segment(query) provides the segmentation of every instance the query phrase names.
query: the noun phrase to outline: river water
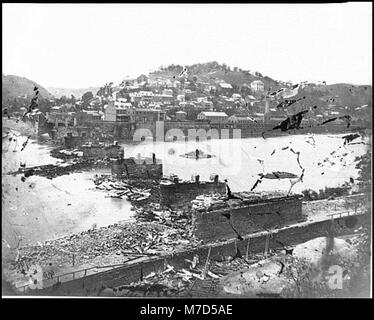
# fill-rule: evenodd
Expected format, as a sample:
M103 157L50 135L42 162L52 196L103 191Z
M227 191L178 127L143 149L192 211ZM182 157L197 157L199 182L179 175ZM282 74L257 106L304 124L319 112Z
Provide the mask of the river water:
M326 186L331 187L341 185L351 177L356 178L358 173L355 167L355 157L365 153L366 145L360 144L343 146L341 135L313 135L315 145L310 144L311 137L306 135L299 135L264 139L258 138L219 140L196 142L146 142L136 145L124 144L125 156L149 156L154 152L163 162L164 174L176 174L183 179L191 179L191 175L200 174L200 180L208 180L211 174L218 174L222 180L227 178L232 191L250 190L260 174L273 171L286 171L300 175L301 171L295 154L290 149L300 153L299 163L305 170L304 181L295 185L293 191L298 192L305 189L319 190ZM26 137L18 136L18 146L3 138L2 151L2 205L3 237L9 245L16 242L19 237L23 237L23 244L52 239L65 235L86 230L95 224L99 227L125 220L131 220L133 215L130 203L126 200L107 198L105 192L95 190L92 178L97 173L109 173L111 169L104 169L72 174L55 178L51 180L43 177L31 176L25 182L21 182L21 176L12 176L3 174L18 169L20 162L26 162L27 166L31 166L57 163L61 161L48 155L52 147L31 140L24 150L19 151ZM291 182L287 179L275 180L264 179L255 190L288 190ZM197 148L214 157L207 159L188 159L180 156ZM331 162L325 162L323 167L317 164L328 157Z
M298 135L268 138L256 138L221 140L214 140L198 142L143 142L139 145L123 146L125 150L125 156L149 156L154 152L158 158L162 158L164 174L175 174L184 179L190 180L193 175L200 174L200 180L208 180L212 174L218 174L222 180L227 179L229 185L233 191L239 191L250 190L259 177L258 173L266 173L276 171L284 171L300 175L302 171L301 167L305 169L303 182L295 185L292 190L298 192L307 189L317 190L341 185L351 177L357 177L358 171L355 167L355 157L364 154L367 146L363 144L345 145L342 138L345 134L340 135ZM287 191L291 185L289 179L274 180L265 179L256 187L256 191L263 191L280 190ZM197 149L201 150L206 154L211 154L213 158L197 159L186 158L180 156ZM297 160L297 155L290 150L300 153L299 161L301 168ZM358 139L353 142L369 141L367 139ZM327 157L328 161L323 162Z
M55 164L61 161L48 155L52 147L45 145L41 145L32 139L24 150L19 151L26 137L18 137L18 148L14 149L15 143L10 144L3 139L2 158L2 206L3 238L11 245L16 242L19 236L23 238L23 244L52 239L89 229L94 225L105 226L121 221L131 219L132 215L131 206L127 200L108 198L105 192L96 190L92 178L97 173L109 174L111 169L103 169L78 173L57 177L51 180L43 177L33 176L27 178L25 182L21 182L21 175L14 176L3 174L7 172L18 170L20 162L26 163L27 167L49 164Z

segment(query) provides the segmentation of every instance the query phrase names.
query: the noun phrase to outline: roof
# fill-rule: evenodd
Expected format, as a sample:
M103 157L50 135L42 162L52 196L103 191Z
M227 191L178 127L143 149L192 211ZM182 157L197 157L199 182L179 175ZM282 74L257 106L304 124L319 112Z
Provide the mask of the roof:
M249 120L253 121L253 119L248 116L238 115L233 115L228 118L232 119L234 118L244 120Z
M166 112L160 109L144 108L136 108L135 111L150 112L155 112L164 113Z
M127 108L132 107L132 104L129 102L124 102L119 105L117 104L114 105L116 109L129 109Z
M188 114L186 112L182 111L177 111L176 114Z
M261 84L259 83L264 84L263 81L259 80L255 80L251 82L251 86L253 84Z
M231 84L227 83L220 83L219 85L223 88L228 88L232 89L232 88Z
M204 111L200 113L206 115L204 116L213 117L228 117L228 115L224 112L208 112Z
M92 110L82 110L82 112L93 115L99 116L100 115L98 111Z
M234 97L242 98L241 97L241 95L237 93L235 93L231 96Z

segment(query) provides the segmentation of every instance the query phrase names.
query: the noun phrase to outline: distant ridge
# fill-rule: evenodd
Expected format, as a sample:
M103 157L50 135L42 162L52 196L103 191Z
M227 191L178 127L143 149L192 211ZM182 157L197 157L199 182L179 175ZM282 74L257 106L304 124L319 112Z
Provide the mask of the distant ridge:
M39 89L39 95L41 99L52 99L53 95L46 89L36 82L27 78L14 75L6 75L2 74L2 103L6 103L9 102L15 98L31 98L34 94L33 90L36 85Z
M60 98L63 96L70 98L73 94L76 99L80 99L84 93L90 91L95 95L98 91L100 88L98 85L97 87L77 88L69 88L51 87L47 87L47 90L53 94L56 98Z
M270 88L275 89L281 86L281 82L275 80L258 72L246 70L236 67L231 67L225 64L221 64L215 61L195 64L189 66L173 65L163 67L156 71L150 73L149 77L169 77L178 76L182 71L185 66L190 77L195 76L201 81L214 83L217 80L222 80L226 82L239 87L245 84L248 85L253 81L260 80L264 83L266 91Z

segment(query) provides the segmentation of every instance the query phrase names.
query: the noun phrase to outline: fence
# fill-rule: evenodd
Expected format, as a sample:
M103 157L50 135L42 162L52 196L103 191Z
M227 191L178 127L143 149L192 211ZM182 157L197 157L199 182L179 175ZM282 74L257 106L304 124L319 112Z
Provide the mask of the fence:
M128 262L138 259L139 259L139 257L135 257L126 261L126 262L127 263L102 266L95 266L78 270L73 271L43 279L43 280L52 281L52 283L47 286L51 286L55 283L59 283L61 279L62 278L67 276L72 275L72 279L65 279L65 281L72 280L74 280L78 278L82 278L87 276L89 271L91 271L95 269L97 270L104 269L112 270L118 267L122 267L128 265ZM27 288L33 284L28 283L28 284L23 285L15 288L22 292L26 292ZM76 277L78 273L82 273L80 277ZM53 281L56 280L58 281Z

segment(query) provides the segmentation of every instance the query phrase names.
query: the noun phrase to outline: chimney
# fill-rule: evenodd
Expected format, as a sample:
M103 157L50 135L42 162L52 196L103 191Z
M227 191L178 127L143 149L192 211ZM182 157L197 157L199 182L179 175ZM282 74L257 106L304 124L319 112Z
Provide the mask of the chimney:
M198 184L199 184L200 178L199 174L198 176L197 174L195 177L195 183Z

